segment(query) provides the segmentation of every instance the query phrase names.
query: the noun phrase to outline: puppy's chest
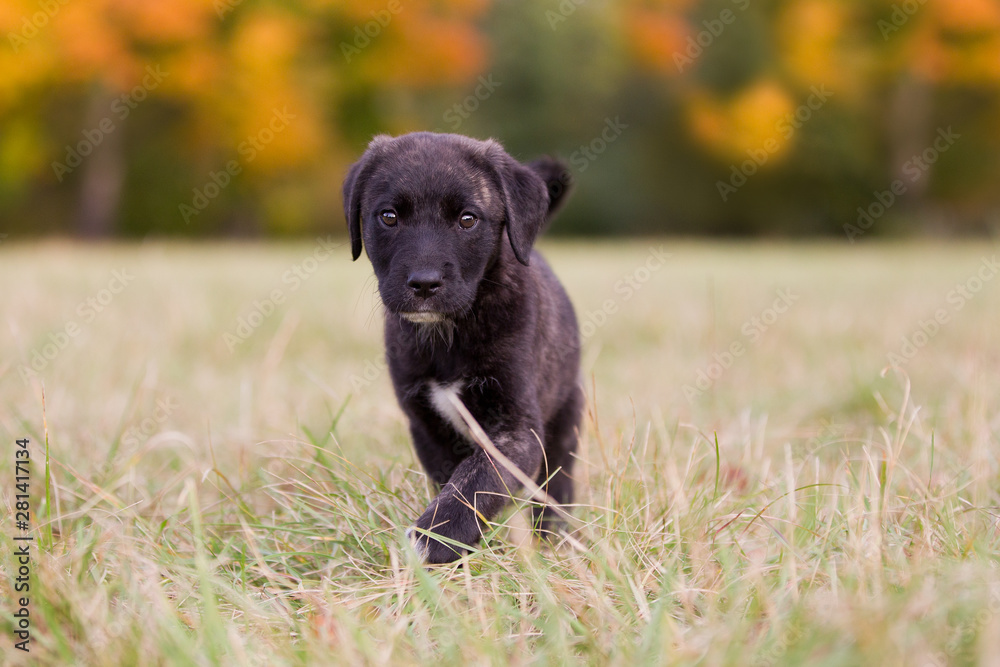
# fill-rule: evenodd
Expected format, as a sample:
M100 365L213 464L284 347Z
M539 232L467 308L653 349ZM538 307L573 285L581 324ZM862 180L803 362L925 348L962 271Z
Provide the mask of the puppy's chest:
M436 380L428 380L426 384L426 390L429 403L436 413L458 433L469 440L473 439L469 427L456 404L461 404L480 422L486 415L481 415L482 395L483 388L496 381L490 378L473 378L471 379L461 379L449 382L440 382Z
M455 430L466 438L471 439L471 433L456 404L461 401L461 393L464 386L464 381L460 380L449 383L440 383L434 379L427 382L428 399L432 407L443 420L451 425Z

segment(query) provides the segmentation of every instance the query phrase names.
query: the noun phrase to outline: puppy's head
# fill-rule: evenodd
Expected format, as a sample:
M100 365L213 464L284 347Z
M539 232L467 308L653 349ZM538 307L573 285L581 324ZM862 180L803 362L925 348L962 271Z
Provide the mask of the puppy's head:
M388 310L414 322L441 322L469 312L476 298L479 283L490 265L501 255L502 244L509 242L517 261L527 265L535 238L566 192L570 180L563 164L547 158L525 166L515 160L495 141L481 141L454 134L415 133L397 137L377 136L359 161L351 167L343 185L345 215L349 228L354 259L359 258L363 244L374 267L381 297Z

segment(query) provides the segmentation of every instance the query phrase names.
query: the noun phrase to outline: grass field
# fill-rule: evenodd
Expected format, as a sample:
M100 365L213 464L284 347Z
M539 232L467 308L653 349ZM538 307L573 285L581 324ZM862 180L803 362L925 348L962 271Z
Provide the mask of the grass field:
M382 366L380 315L368 262L350 263L347 247L153 244L132 246L20 245L7 241L0 248L4 327L0 334L0 483L5 521L0 547L0 660L4 664L368 664L503 665L507 664L904 665L998 664L1000 660L1000 467L1000 289L993 245L711 245L688 242L552 243L542 246L573 297L582 323L588 410L576 471L579 503L569 537L542 548L526 536L522 514L510 510L463 567L417 568L402 533L431 497ZM30 438L30 654L15 649L18 605L15 510L15 459L18 438ZM46 423L50 472L46 485Z

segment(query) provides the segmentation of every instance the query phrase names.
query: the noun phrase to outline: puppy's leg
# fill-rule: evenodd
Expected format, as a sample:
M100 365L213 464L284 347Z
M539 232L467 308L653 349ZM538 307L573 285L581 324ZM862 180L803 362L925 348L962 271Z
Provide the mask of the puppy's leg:
M439 489L447 483L462 461L474 453L471 444L452 430L444 428L432 428L422 421L410 420L410 430L415 450L423 468Z
M492 460L482 448L477 451L460 463L448 482L415 524L416 528L436 534L470 548L479 541L484 520L492 520L512 496L522 487L513 474L498 461ZM542 461L542 453L535 435L528 429L514 431L502 431L489 435L493 444L522 471L529 476L535 475ZM411 534L419 551L427 563L444 563L457 560L465 550L461 547L445 543L418 531Z
M539 473L536 481L548 495L560 505L572 504L574 494L572 472L578 441L578 435L584 403L583 393L579 388L575 388L571 396L548 424L546 440L546 464ZM550 507L542 504L532 506L532 524L539 535L545 537L552 536L566 522Z

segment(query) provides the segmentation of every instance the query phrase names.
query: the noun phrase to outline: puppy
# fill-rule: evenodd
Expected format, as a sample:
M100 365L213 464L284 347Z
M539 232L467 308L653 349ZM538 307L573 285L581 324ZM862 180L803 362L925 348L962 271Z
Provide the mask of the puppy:
M583 404L579 372L580 347L577 321L570 300L550 268L532 246L542 227L563 200L570 177L564 165L548 158L523 166L494 141L481 141L458 135L420 132L397 137L376 136L358 162L351 167L343 185L344 207L355 261L364 246L373 266L385 312L384 331L388 365L398 401L407 417L416 453L439 492L408 534L427 563L453 562L480 540L485 520L493 519L521 485L512 473L476 444L452 397L462 402L500 452L562 505L573 499L572 471ZM542 534L552 533L559 523L555 511L542 505L533 508L534 528Z

